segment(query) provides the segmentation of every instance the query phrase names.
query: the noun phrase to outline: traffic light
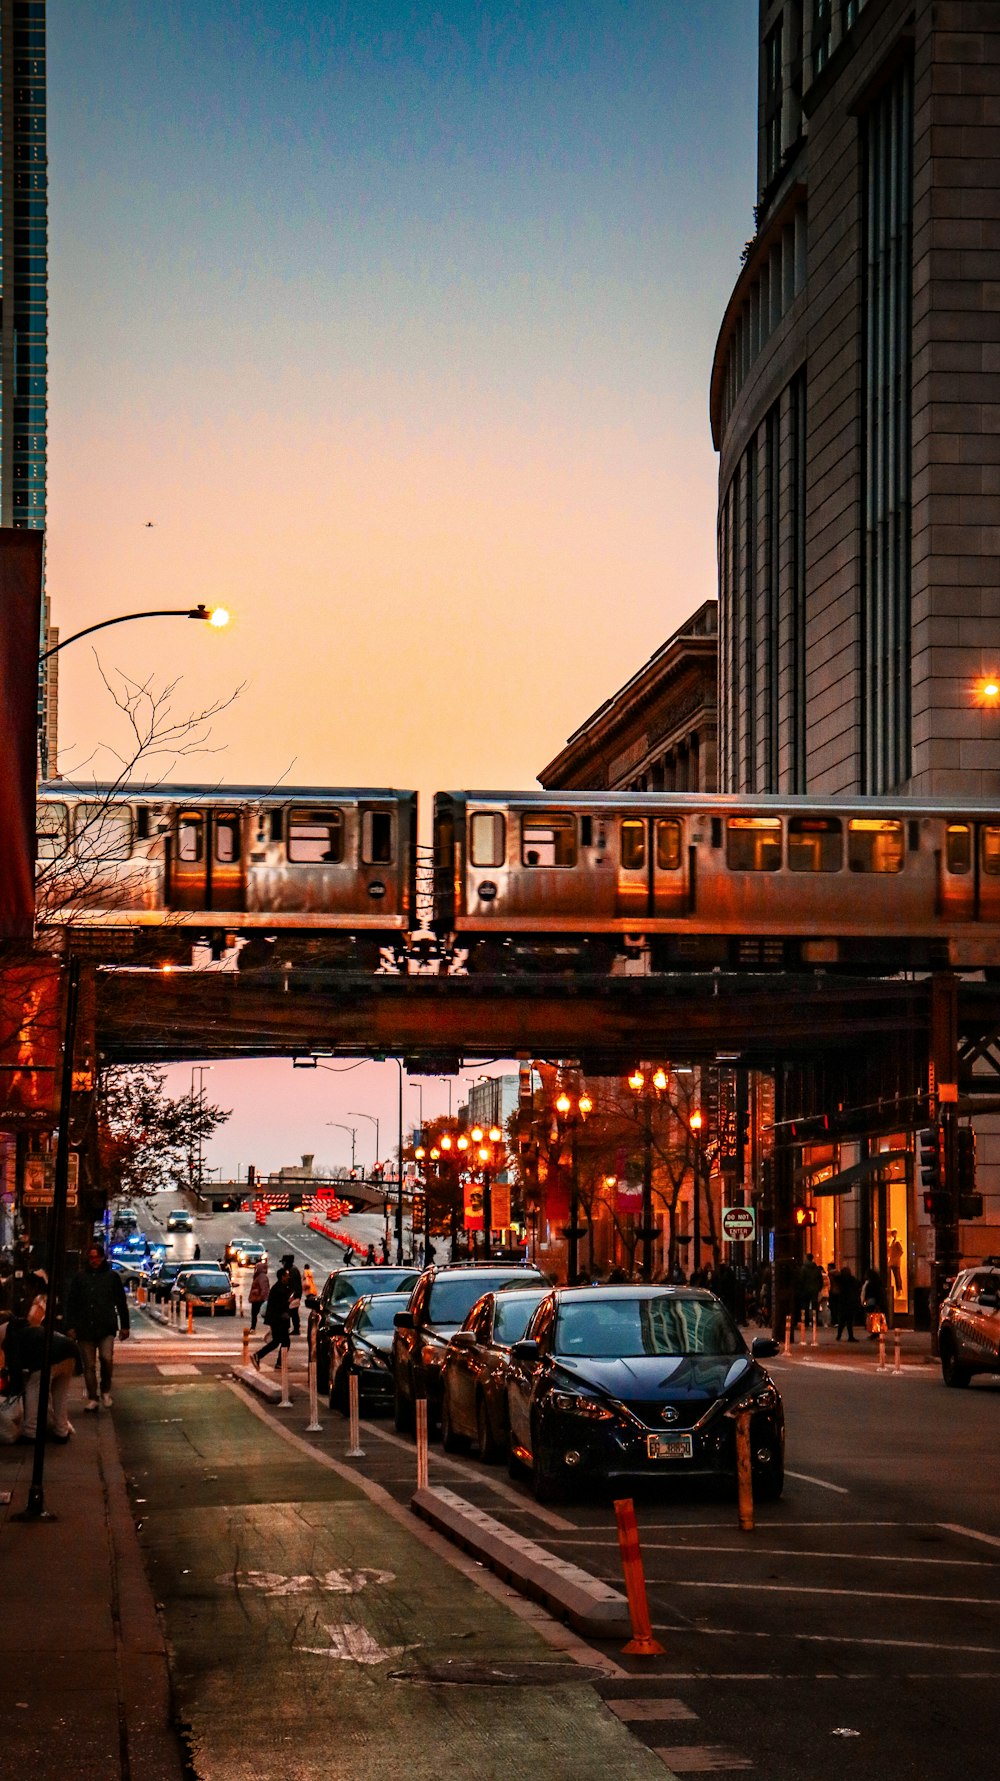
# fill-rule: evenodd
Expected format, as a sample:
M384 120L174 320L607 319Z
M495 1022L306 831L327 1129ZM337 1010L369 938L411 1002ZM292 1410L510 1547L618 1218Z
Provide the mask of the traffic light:
M924 1192L923 1198L925 1212L935 1224L946 1224L949 1220L950 1203L951 1197L945 1189L933 1189Z
M793 1204L793 1221L796 1228L803 1228L814 1227L817 1222L817 1214L816 1209L800 1201Z
M937 1124L918 1133L918 1145L920 1176L921 1185L932 1193L938 1193L946 1187L945 1155L945 1133L942 1125ZM925 1194L925 1210L932 1211L928 1203L931 1194Z

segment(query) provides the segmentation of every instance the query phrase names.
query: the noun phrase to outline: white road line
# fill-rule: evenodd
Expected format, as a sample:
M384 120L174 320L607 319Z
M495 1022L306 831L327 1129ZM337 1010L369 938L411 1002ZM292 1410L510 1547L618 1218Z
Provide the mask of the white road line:
M786 1594L857 1597L857 1588L841 1589L818 1585L814 1586L682 1579L675 1577L656 1579L647 1577L648 1583L676 1588ZM906 1592L892 1592L879 1589L876 1598L879 1604L893 1600L909 1603L931 1602L938 1606L955 1605L1000 1608L1000 1598L954 1597Z
M849 1645L878 1649L906 1649L936 1651L949 1653L958 1652L995 1658L1000 1657L1000 1647L983 1647L975 1645L959 1645L950 1640L943 1642L864 1637L851 1635L792 1633L770 1629L757 1631L739 1628L710 1627L702 1625L697 1628L697 1636L733 1638L742 1641L753 1639L783 1639L798 1643L811 1643ZM657 1623L653 1630L676 1635L679 1629L675 1623ZM667 1679L672 1680L688 1679L670 1674ZM685 1636L691 1636L689 1629L684 1627ZM689 1679L697 1679L697 1674Z
M158 1364L157 1371L165 1377L200 1375L200 1369L193 1364L180 1363L176 1364Z
M526 1507L524 1497L481 1468L477 1468L460 1460L435 1452L432 1463L436 1467L440 1466L476 1483L487 1486L493 1494L510 1503L520 1510ZM415 1451L413 1443L390 1431L381 1429L366 1420L364 1424L364 1435L371 1434L384 1442L398 1447L412 1455L415 1467ZM534 1516L549 1527L565 1531L572 1531L575 1525L568 1519L538 1505L532 1505Z
M845 1488L814 1476L791 1471L786 1471L785 1477L804 1482L837 1494L847 1495L851 1493Z
M945 1530L995 1547L1000 1547L1000 1538L967 1527L960 1524L939 1523L940 1527Z
M770 1548L746 1541L737 1545L725 1545L661 1542L641 1538L642 1552L667 1551L683 1556L696 1553L736 1555L754 1558L760 1556L780 1556L803 1560L826 1559L838 1562L879 1563L891 1565L921 1565L992 1570L997 1569L986 1560L958 1559L912 1556L896 1556L884 1553L853 1552L788 1548ZM614 1546L618 1542L611 1540L584 1542L589 1546ZM573 1542L551 1539L548 1544L568 1544Z

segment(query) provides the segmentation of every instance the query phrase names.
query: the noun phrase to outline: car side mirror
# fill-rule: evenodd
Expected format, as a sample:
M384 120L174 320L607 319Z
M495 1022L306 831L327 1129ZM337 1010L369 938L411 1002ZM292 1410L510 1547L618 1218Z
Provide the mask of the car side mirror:
M451 1338L451 1343L457 1350L468 1351L473 1349L477 1346L476 1336L472 1330L460 1330Z
M529 1366L537 1362L540 1354L539 1345L534 1339L521 1339L513 1344L510 1351L512 1360L516 1365Z
M1000 1306L1000 1299L994 1294L981 1294L978 1302L980 1309L988 1311L996 1311Z
M407 1309L394 1314L394 1328L402 1330L412 1330L415 1326L413 1313Z
M754 1359L761 1360L771 1358L779 1353L779 1344L773 1336L758 1336L753 1339L751 1345L751 1353Z

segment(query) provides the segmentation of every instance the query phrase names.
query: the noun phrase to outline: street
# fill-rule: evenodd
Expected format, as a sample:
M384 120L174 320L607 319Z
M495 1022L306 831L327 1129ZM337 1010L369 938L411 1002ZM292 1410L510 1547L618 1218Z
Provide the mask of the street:
M979 1769L990 1737L1000 1661L1000 1487L994 1462L1000 1386L980 1380L967 1392L949 1392L914 1344L901 1373L876 1373L874 1346L839 1352L826 1331L822 1345L771 1363L785 1401L788 1433L786 1490L780 1504L758 1506L755 1531L740 1534L732 1500L664 1489L636 1503L654 1628L666 1651L660 1658L623 1658L620 1641L578 1646L577 1661L597 1667L591 1682L617 1718L675 1774L752 1770L773 1781L839 1781L843 1775L900 1780L927 1773L927 1752L941 1781ZM263 1477L237 1478L224 1451L214 1456L198 1406L239 1357L241 1323L199 1321L191 1338L139 1315L134 1341L119 1353L125 1463L134 1476L148 1557L155 1546L154 1581L172 1643L193 1612L188 1588L157 1533L162 1502L176 1509L206 1489L214 1503L274 1502L274 1513L254 1524L254 1569L284 1575L289 1569L287 1520L299 1495L323 1495L324 1459L349 1468L407 1513L415 1481L414 1447L385 1421L364 1421L361 1460L346 1463L347 1425L320 1405L321 1433L306 1437L305 1344L292 1344L293 1409L283 1412L255 1403L244 1415L272 1429L288 1453L269 1490ZM611 1503L588 1498L552 1509L536 1505L525 1482L434 1446L430 1479L619 1589L622 1579ZM273 1721L274 1698L245 1702L248 1744ZM277 1218L265 1236L271 1255L293 1246L294 1217ZM299 1231L294 1239L323 1280L323 1238ZM215 1711L197 1673L191 1673L192 1714ZM322 1563L357 1562L355 1546L338 1553L335 1540ZM218 1248L242 1223L220 1214ZM298 1553L299 1575L315 1574L320 1560ZM448 1566L438 1577L447 1597Z

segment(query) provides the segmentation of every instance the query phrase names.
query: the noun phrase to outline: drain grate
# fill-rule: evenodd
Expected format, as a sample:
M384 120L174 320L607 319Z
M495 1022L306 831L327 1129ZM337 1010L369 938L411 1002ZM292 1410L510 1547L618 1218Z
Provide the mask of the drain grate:
M454 1661L412 1670L398 1670L390 1672L390 1680L437 1686L445 1685L491 1687L550 1687L555 1684L574 1685L593 1683L605 1680L604 1673L600 1669L555 1662L501 1664Z

